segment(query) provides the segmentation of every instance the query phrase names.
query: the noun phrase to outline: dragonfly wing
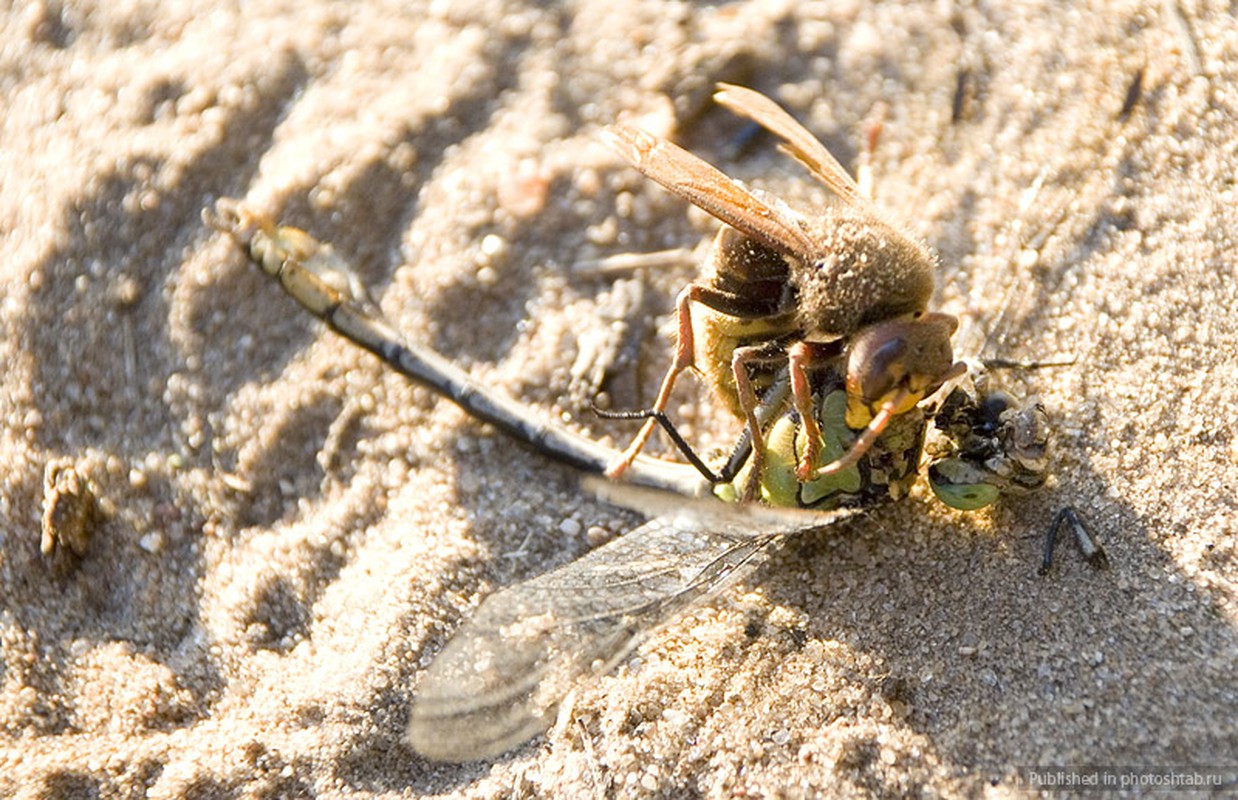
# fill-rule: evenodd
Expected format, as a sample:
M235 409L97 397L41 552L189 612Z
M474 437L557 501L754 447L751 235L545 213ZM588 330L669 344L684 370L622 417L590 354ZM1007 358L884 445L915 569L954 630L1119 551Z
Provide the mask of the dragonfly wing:
M813 514L801 517L799 524L769 519L755 531L750 516L682 513L660 516L624 536L556 570L501 591L488 598L437 657L422 680L412 707L408 738L415 750L437 760L464 761L491 757L520 744L548 727L561 700L583 675L604 672L635 647L648 632L677 611L711 593L762 561L771 543L790 532L815 527Z

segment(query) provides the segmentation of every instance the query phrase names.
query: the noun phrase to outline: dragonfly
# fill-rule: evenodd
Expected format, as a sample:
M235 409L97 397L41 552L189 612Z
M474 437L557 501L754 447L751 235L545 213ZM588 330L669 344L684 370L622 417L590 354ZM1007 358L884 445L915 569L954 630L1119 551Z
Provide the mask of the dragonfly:
M761 393L743 413L749 424L722 474L712 472L693 455L695 466L621 453L540 417L516 401L480 383L431 348L405 339L383 314L354 270L326 243L297 228L285 226L235 200L223 199L202 213L206 224L229 235L302 307L345 338L519 442L588 476L602 476L622 457L625 485L590 480L587 489L652 517L647 523L559 568L491 594L437 656L419 682L410 712L407 742L430 759L457 762L495 757L524 743L550 726L564 697L585 678L608 671L663 622L753 571L786 538L834 527L866 508L905 497L920 473L926 435L932 433L927 474L935 495L961 510L985 507L1003 494L1036 489L1046 476L1048 418L1039 403L1019 404L1007 396L954 386L943 400L900 406L876 431L869 420L849 418L848 374L830 363L795 374L787 362L761 369ZM1082 543L1086 532L1077 516L1063 514L1053 529L1064 526ZM743 503L754 486L763 503ZM659 410L650 417L674 430ZM819 467L849 460L831 471Z

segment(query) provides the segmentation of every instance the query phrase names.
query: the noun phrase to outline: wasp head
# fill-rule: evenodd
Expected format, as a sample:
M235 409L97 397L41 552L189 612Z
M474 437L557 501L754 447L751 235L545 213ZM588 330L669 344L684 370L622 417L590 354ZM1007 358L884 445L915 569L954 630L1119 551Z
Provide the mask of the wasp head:
M956 317L934 312L920 312L908 316L880 322L861 330L848 345L846 355L847 425L854 429L862 428L887 405L893 404L890 410L894 415L905 413L936 390L946 381L958 375L962 365L954 364L951 339L958 325Z

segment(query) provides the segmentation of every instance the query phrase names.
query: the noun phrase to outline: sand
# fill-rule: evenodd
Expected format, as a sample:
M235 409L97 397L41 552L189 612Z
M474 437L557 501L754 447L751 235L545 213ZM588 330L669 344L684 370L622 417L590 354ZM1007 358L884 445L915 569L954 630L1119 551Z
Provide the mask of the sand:
M1234 769L1238 762L1238 594L1235 590L1238 468L1235 175L1238 171L1238 29L1228 11L1189 4L1027 3L1011 9L916 3L579 4L555 10L514 3L256 3L23 3L1 13L0 324L0 797L114 797L1011 795L1025 788L1029 768ZM1041 395L1055 422L1054 487L986 513L948 513L923 492L847 526L792 542L751 578L663 628L619 671L583 686L565 723L504 758L458 766L428 763L401 741L419 675L486 594L569 561L641 520L581 493L572 472L515 446L329 333L199 217L218 196L234 196L330 241L355 265L399 328L508 394L590 436L622 444L631 428L589 414L591 352L613 353L606 391L620 408L646 403L667 360L673 293L696 273L692 265L610 277L580 267L607 255L697 244L714 224L641 177L598 141L600 128L623 116L674 139L738 177L795 200L821 199L803 172L708 99L717 80L748 84L781 100L854 169L873 119L884 121L872 162L877 201L941 254L937 308L964 316L989 354L1024 360L1071 357L1074 364L1008 376L1013 389ZM1079 507L1109 553L1111 569L1097 573L1067 546L1050 576L1036 576L1042 533L1062 505ZM722 448L738 429L689 379L671 407L694 442ZM51 558L39 549L47 502L60 515Z

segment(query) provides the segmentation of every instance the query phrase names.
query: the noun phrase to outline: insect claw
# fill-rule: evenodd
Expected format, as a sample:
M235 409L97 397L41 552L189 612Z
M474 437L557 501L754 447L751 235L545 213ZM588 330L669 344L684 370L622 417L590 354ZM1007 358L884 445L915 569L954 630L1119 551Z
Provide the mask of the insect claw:
M761 477L764 473L764 454L763 449L753 449L753 466L748 479L745 484L741 497L740 502L746 504L755 502L761 482Z

